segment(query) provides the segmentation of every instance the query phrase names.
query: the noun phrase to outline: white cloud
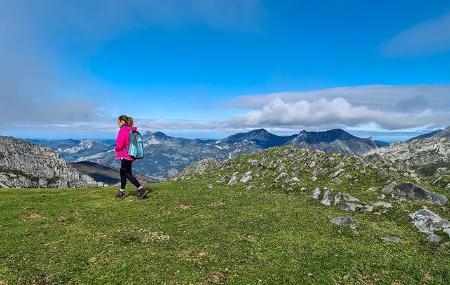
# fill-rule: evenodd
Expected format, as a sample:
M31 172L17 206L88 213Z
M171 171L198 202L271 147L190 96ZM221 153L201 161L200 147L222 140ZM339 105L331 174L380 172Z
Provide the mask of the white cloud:
M388 57L411 56L416 56L427 55L442 52L450 51L450 12L447 12L446 14L438 18L423 22L416 25L396 35L385 44L382 47L382 53Z
M345 99L340 97L329 100L325 98L321 98L315 101L310 101L302 100L288 103L279 98L274 99L260 109L251 111L233 118L226 123L231 126L248 127L282 126L318 128L353 127L368 124L375 124L382 129L391 130L405 129L422 126L439 126L448 124L450 120L450 112L434 112L430 109L425 109L421 111L409 113L376 110L363 106L354 106Z

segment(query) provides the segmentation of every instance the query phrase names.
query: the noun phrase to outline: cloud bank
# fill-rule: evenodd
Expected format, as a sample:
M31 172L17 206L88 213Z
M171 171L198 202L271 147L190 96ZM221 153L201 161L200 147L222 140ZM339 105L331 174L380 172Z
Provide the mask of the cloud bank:
M396 35L383 45L381 50L383 54L389 57L412 56L417 56L428 55L441 52L450 51L450 10L447 13L440 17L420 23Z

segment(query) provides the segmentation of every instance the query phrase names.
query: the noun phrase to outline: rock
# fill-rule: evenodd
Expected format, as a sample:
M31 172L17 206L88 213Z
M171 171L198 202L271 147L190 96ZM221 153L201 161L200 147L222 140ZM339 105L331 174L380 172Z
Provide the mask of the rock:
M288 174L285 172L283 172L279 174L275 179L275 181L286 180L288 179Z
M442 230L450 228L450 222L442 218L438 215L431 211L427 209L422 209L411 214L410 215L413 223L419 231L425 233L430 234L434 233L434 231L438 230Z
M230 179L228 183L228 185L235 185L237 182L236 172Z
M390 208L392 208L393 207L391 203L386 202L382 201L379 201L375 203L374 202L373 207L375 207Z
M240 180L241 182L245 183L252 179L252 174L251 176L252 172L250 171L249 171L245 173Z
M250 159L246 161L251 165L255 167L258 167L259 168L263 166L263 164L259 161L254 159Z
M342 180L336 177L337 178L332 179L331 181L336 184L338 184L338 185L342 183Z
M300 180L296 177L295 176L291 178L289 182L291 184L295 184L299 182Z
M340 202L341 198L341 194L340 192L336 194L334 200L334 205L338 205Z
M396 198L402 198L413 201L422 200L430 202L434 204L440 205L444 205L448 199L443 195L438 193L432 192L426 189L411 183L401 183L403 184L396 185L391 193L392 196Z
M331 175L330 176L330 177L335 178L341 174L343 171L344 173L344 169L340 168L342 169L340 169Z
M447 234L450 239L450 228L446 228L442 230L444 231L443 232Z
M226 182L226 178L223 176L222 176L215 182L222 184Z
M347 226L353 229L354 229L357 227L354 223L352 218L350 217L335 217L330 220L330 222L336 225L345 226Z
M342 208L342 210L347 211L354 211L359 210L368 212L372 212L373 211L373 207L368 205L363 205L352 203L346 203Z
M383 237L382 239L387 242L400 243L401 239L399 237L393 236L389 236L391 237Z
M317 180L317 177L316 176L312 176L311 179L313 182Z
M212 189L213 187L213 185L212 184L208 184L207 187L207 188Z
M347 193L343 193L342 195L344 200L348 202L359 202L359 199L356 198Z
M326 206L330 206L331 204L331 199L330 201L331 192L333 192L329 189L326 189L323 195L323 197L321 203Z
M0 136L0 186L8 188L64 188L87 187L95 187L103 185L103 183L99 183L89 176L83 174L73 167L67 164L60 156L57 152L47 147L36 145L26 141L13 138Z
M441 238L435 234L431 234L427 236L426 240L431 243L436 244L438 244L441 240Z
M256 187L255 186L250 184L251 185L246 186L246 188L245 188L247 191L252 189Z
M316 190L315 188L311 194L311 197L314 199L318 199L321 193L321 190L318 188L316 188Z
M386 194L390 194L394 189L394 188L396 185L396 183L394 182L390 182L387 186L382 189L382 192Z

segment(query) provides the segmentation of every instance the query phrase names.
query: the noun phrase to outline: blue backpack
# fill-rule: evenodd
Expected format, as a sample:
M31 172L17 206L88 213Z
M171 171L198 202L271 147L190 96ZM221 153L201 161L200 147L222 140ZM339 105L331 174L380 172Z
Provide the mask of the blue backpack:
M135 159L142 159L144 156L144 147L143 140L141 134L137 131L130 131L130 135L129 136L130 140L130 144L128 148L128 155L131 157Z

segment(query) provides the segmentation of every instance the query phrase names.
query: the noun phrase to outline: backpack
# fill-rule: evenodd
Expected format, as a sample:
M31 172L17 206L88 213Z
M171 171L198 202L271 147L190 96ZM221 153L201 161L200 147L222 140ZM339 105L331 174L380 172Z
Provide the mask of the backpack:
M141 134L137 131L130 131L129 137L130 139L130 144L127 151L129 156L135 159L142 159L144 156L144 147L143 140Z

